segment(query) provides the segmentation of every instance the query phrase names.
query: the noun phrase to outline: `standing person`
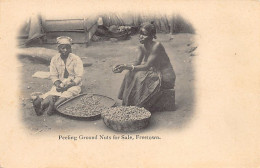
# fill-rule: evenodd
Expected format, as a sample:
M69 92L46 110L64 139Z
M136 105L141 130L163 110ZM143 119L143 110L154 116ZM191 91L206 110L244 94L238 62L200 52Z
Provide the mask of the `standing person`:
M173 89L175 84L175 80L176 76L168 56L162 44L153 40L156 39L156 29L154 23L147 23L142 24L140 31L139 42L144 45L139 47L139 54L136 60L133 64L123 64L115 66L116 67L112 70L116 73L120 73L124 70L129 70L126 74L122 83L119 93L118 98L122 100L122 105L127 106L133 106L144 107L149 109L157 99L162 89Z
M54 108L69 98L77 95L81 92L83 69L83 65L82 61L79 56L73 54L71 48L72 40L70 37L62 36L57 38L58 48L59 54L55 55L51 60L50 67L50 77L53 83L53 86L50 91L46 93L42 96L36 98L33 102L34 109L37 115L42 115L45 109L48 115L53 114Z

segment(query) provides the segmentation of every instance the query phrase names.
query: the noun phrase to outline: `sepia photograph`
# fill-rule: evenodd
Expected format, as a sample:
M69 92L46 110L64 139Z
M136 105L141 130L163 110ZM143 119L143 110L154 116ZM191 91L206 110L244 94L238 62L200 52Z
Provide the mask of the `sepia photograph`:
M192 119L193 111L193 88L194 75L193 60L196 55L197 44L195 40L195 29L190 22L178 14L166 15L155 15L131 13L107 13L94 16L75 17L71 16L56 17L52 15L43 16L39 14L32 16L26 20L20 30L17 38L19 51L18 58L21 63L20 71L21 75L20 96L22 119L29 130L36 133L61 129L81 129L86 127L90 129L98 129L111 132L106 127L118 132L130 132L144 129L153 130L173 127L178 128L184 127Z

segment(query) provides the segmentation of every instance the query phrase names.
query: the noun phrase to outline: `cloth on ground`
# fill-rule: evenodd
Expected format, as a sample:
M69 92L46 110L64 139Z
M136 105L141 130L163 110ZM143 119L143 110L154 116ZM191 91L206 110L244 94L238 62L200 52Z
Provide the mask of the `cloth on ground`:
M35 72L32 76L34 78L48 79L50 78L50 72L40 71Z

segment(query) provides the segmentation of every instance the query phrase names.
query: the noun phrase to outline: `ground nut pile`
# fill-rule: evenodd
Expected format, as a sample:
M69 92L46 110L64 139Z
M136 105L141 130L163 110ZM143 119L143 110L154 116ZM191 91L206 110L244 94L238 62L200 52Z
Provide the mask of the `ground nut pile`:
M119 106L121 107L116 107L110 108L104 111L104 113L102 113L103 119L104 117L107 119L115 121L130 121L141 120L147 118L149 118L151 115L151 113L147 110L145 108L141 108L134 106Z
M64 104L59 110L68 115L82 117L86 117L95 116L101 114L102 110L106 108L105 106L101 104L100 99L101 101L101 97L93 95L85 95L77 99L72 100L69 104Z

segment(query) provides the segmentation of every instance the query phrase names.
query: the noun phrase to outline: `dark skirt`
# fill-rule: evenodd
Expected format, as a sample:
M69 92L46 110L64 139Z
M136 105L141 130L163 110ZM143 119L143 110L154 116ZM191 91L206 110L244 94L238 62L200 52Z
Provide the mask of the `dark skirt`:
M152 70L152 67L150 70L146 71L141 71L133 72L131 71L127 72L121 86L119 93L118 98L122 100L122 105L125 106L135 106L148 108L154 103L152 102L157 100L155 98L159 96L160 89L161 85L161 73L157 71Z

